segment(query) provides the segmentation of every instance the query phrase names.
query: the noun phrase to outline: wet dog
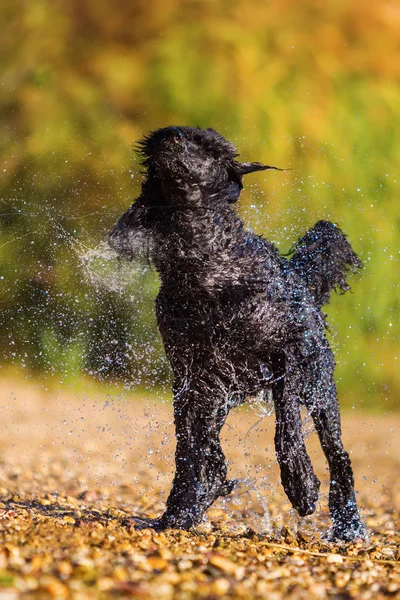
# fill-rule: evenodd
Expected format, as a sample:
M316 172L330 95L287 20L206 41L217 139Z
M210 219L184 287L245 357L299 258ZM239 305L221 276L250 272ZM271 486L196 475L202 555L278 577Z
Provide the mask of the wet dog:
M146 174L141 195L120 219L109 237L109 244L121 255L132 258L141 254L149 256L160 276L161 286L156 302L157 318L166 353L174 375L174 415L177 439L175 476L164 514L152 525L158 529L173 528L188 529L201 521L205 511L218 497L229 495L235 483L227 478L227 469L219 438L221 429L231 408L244 402L248 396L272 391L276 415L275 447L284 489L293 506L301 516L314 513L320 485L305 447L300 410L305 405L312 418L330 469L329 507L333 523L331 539L351 540L364 535L356 503L350 459L342 444L340 417L334 378L334 359L325 334L326 324L321 307L328 302L332 289L348 290L346 275L362 265L341 230L330 222L320 221L299 240L289 258L282 257L272 243L246 229L232 207L240 196L243 175L275 167L238 161L235 147L215 130L185 127L166 127L151 134L140 143Z

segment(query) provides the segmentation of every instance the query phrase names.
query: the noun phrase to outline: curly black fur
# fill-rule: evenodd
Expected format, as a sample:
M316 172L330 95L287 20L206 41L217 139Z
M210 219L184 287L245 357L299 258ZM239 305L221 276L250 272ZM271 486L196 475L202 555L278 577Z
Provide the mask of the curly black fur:
M347 290L346 273L361 265L339 227L322 220L296 244L289 261L269 241L246 230L231 206L240 196L243 175L260 170L274 168L257 163L240 163L233 145L214 130L185 127L168 127L150 134L140 145L147 173L141 195L121 218L109 238L110 245L120 254L130 258L141 254L149 255L160 275L161 287L155 304L159 327L174 376L174 410L177 441L175 477L165 512L155 525L160 529L169 527L187 529L200 522L206 509L219 497L229 494L235 483L229 480L219 437L220 431L231 408L245 401L246 397L272 389L276 413L276 449L284 490L301 516L314 512L320 483L315 475L305 446L301 424L300 408L304 404L311 415L329 465L331 478L329 504L333 523L332 538L349 540L363 535L353 487L353 475L349 457L342 444L340 418L334 379L334 359L325 335L325 318L320 309L334 289Z

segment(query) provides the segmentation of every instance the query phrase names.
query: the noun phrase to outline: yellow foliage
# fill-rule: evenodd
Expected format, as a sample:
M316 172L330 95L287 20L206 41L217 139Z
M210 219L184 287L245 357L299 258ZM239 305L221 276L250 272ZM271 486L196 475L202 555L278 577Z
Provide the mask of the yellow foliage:
M132 159L131 144L149 130L172 123L215 127L235 142L244 159L260 160L293 170L283 174L255 174L244 193L240 208L248 223L261 232L267 232L285 251L316 218L328 218L341 223L368 265L364 278L353 282L355 294L329 307L344 344L338 351L341 382L363 396L363 383L354 372L354 364L366 364L361 378L367 380L371 401L378 401L386 384L388 400L400 392L400 377L392 361L377 373L370 353L371 335L385 343L385 357L397 357L400 307L397 279L400 243L398 170L400 109L399 79L400 5L389 0L337 0L331 3L320 0L144 0L86 0L18 2L5 0L1 3L3 71L0 92L4 240L7 250L0 255L9 281L0 299L6 314L13 315L16 301L25 317L1 339L6 346L11 339L32 358L31 363L41 365L35 344L22 341L40 335L27 325L28 313L33 310L29 286L45 281L49 295L77 293L83 277L76 277L77 264L70 258L72 238L89 242L104 236L122 209L127 206L140 185L139 165ZM349 327L359 328L361 341L355 357L346 342ZM75 306L75 320L71 332L79 331L80 308ZM389 334L385 325L389 317L394 326ZM146 283L151 307L152 284Z

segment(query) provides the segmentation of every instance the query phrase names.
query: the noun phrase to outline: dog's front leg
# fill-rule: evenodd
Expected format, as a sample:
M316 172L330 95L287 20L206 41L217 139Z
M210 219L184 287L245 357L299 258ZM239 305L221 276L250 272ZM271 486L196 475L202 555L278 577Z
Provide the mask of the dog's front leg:
M176 464L176 471L171 492L167 501L167 507L157 526L161 529L168 528L188 529L201 521L205 511L218 497L229 494L233 487L233 483L226 480L225 458L220 444L219 435L228 413L227 397L219 391L212 390L201 377L196 377L197 384L188 384L184 392L180 391L175 394L174 413L177 443L175 456Z

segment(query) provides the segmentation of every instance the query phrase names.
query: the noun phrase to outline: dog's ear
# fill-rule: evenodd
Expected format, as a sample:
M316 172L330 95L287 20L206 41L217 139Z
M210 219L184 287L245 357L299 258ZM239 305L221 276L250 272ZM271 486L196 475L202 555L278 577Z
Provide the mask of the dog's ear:
M234 160L230 168L228 170L228 176L230 184L227 189L228 194L227 197L229 203L234 203L239 199L240 193L243 188L242 177L246 174L258 171L272 169L282 171L285 169L280 169L276 167L267 165L257 162L240 163Z
M240 174L240 175L244 175L250 173L258 171L271 169L281 171L286 170L282 169L272 166L268 165L264 165L259 162L251 162L241 163L237 162L235 166Z

